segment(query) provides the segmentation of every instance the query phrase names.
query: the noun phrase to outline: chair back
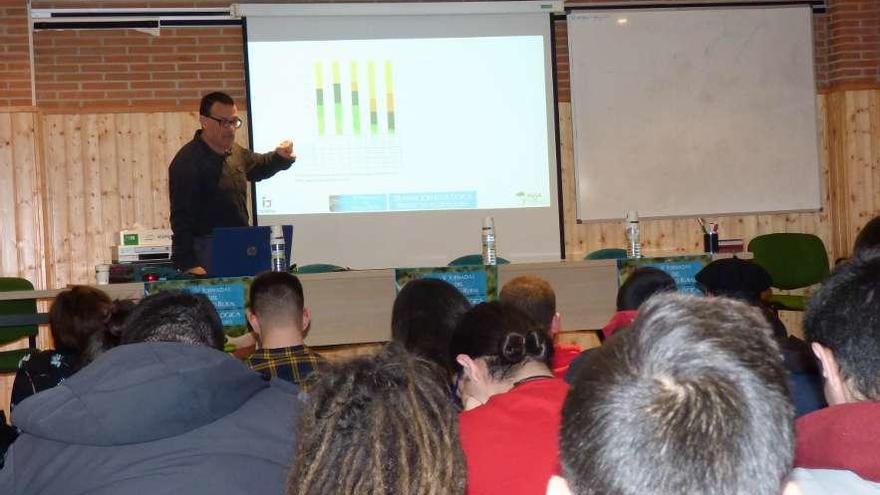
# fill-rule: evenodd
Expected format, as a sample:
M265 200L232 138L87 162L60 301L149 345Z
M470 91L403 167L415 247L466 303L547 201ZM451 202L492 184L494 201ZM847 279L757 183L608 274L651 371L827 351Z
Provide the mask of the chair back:
M320 263L310 264L297 267L296 274L308 274L323 273L347 271L350 269L348 268L332 264Z
M29 347L25 349L18 349L0 352L0 373L6 373L15 372L21 358L36 349L36 338L38 331L38 325L19 325L15 326L0 326L0 345L8 344L26 337L29 339ZM37 309L36 300L32 299L0 301L0 315L8 316L37 315ZM0 277L0 292L19 291L31 291L35 288L27 279L14 277Z
M478 254L470 254L461 256L449 262L447 266L464 266L483 265L482 255ZM509 264L509 261L500 257L496 257L497 264Z
M812 234L794 233L774 233L755 237L749 242L748 249L754 256L754 261L765 269L770 275L773 287L784 290L796 289L811 286L824 280L829 275L829 265L827 253L824 244L820 238Z
M625 249L619 248L602 248L589 253L583 258L586 260L594 260L617 259L622 259L627 257L627 253Z

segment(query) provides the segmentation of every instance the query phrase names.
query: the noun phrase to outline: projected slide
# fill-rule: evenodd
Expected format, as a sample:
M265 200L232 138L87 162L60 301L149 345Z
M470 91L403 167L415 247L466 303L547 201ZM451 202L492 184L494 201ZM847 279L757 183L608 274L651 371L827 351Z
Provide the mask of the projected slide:
M257 209L258 215L543 207L551 205L547 91L543 69L545 53L543 36L499 36L495 37L311 41L248 42L250 92L255 150L272 149L281 139L294 138L298 159L293 169L257 184Z

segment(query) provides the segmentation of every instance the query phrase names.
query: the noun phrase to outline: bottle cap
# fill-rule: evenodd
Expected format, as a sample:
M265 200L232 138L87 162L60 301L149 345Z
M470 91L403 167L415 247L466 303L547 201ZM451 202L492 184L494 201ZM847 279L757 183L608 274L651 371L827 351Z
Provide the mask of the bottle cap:
M494 228L494 219L492 216L488 216L483 219L483 228Z
M275 238L283 237L283 233L282 226L280 225L272 225L271 228L271 235L274 239Z
M636 211L628 211L626 214L626 220L629 222L638 222L639 220L638 212Z

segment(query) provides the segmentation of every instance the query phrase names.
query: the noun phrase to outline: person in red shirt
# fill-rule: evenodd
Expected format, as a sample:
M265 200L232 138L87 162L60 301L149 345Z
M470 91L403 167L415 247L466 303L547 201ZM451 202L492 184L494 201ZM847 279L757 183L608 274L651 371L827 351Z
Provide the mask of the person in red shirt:
M620 287L617 294L616 303L617 311L602 330L603 342L618 331L631 325L638 315L638 309L643 303L656 294L676 291L677 287L673 278L662 270L652 267L643 267L635 269ZM570 362L568 371L565 376L566 381L570 383L577 370L590 360L592 355L598 352L598 348L592 348L584 351Z
M642 267L635 270L619 288L616 301L616 307L617 311L602 330L604 338L608 338L620 329L629 326L637 316L639 307L652 296L658 293L675 291L677 287L673 278L662 270L652 267Z
M559 472L558 437L561 407L569 386L554 376L548 365L551 343L541 325L513 306L499 302L478 304L465 314L453 334L450 350L457 366L456 389L465 409L459 416L460 439L467 463L467 493L471 495L495 494L516 495L543 495L550 477Z
M520 276L511 280L504 285L500 293L500 300L517 307L534 320L542 325L551 343L550 367L556 377L563 378L568 370L570 364L582 351L580 346L558 342L559 334L562 328L562 317L556 310L556 296L554 290L548 282L536 276Z
M813 295L808 305L804 318L805 337L821 364L825 397L830 407L801 416L796 422L796 440L795 465L801 467L851 470L861 477L875 482L880 481L880 254L880 250L865 249L856 252L854 258L840 265Z

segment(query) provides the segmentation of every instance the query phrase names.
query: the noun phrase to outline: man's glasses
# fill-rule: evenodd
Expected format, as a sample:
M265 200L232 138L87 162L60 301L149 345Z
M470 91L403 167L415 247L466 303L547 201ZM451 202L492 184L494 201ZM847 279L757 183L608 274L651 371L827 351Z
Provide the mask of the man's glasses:
M202 115L205 117L215 121L222 127L230 127L236 129L240 128L243 124L243 120L236 116L231 119L227 119L219 118L208 115Z

